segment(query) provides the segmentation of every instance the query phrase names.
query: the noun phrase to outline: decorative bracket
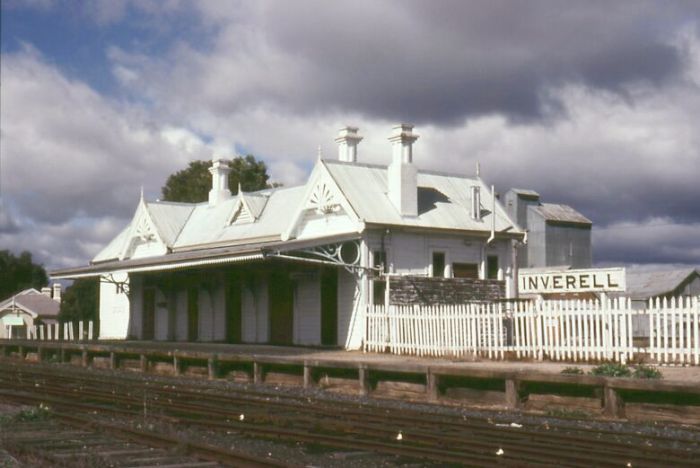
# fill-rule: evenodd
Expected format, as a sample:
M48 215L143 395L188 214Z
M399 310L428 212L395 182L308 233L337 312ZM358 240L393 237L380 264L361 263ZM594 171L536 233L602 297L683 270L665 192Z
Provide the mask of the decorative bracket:
M117 293L123 293L130 297L130 288L128 279L128 275L126 280L119 281L114 278L113 274L108 274L100 277L100 283L114 284L117 288Z

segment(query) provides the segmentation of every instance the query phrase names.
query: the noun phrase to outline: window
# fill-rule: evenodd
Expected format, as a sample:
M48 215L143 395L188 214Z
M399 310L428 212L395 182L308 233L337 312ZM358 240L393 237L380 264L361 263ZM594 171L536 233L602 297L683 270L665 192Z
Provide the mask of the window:
M386 281L379 279L372 280L373 302L374 305L383 305L385 301ZM372 264L374 267L383 266L383 272L387 272L386 256L386 252L378 250L373 252L373 260ZM377 271L375 274L380 275Z
M432 257L432 277L445 277L445 252L433 252Z
M487 256L487 279L498 279L498 275L499 265L498 256Z
M455 278L469 278L478 279L479 277L477 264L463 263L453 263L453 274Z

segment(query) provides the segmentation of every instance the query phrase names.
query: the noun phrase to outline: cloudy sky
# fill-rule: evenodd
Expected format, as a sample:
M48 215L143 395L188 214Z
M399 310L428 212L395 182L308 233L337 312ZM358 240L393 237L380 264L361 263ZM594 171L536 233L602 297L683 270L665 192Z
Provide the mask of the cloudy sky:
M596 264L670 263L700 265L700 3L691 1L620 2L498 1L341 1L107 0L2 0L0 135L0 249L29 250L49 268L83 265L131 219L142 185L147 198L156 199L167 176L194 159L209 159L213 151L254 154L268 164L273 179L288 185L303 182L321 145L324 155L334 156L336 130L346 124L358 125L365 138L359 148L359 160L386 164L391 154L387 136L398 121L414 123L420 136L414 158L419 167L472 174L478 160L485 180L504 193L509 187L535 188L547 202L569 203L594 221L594 260Z

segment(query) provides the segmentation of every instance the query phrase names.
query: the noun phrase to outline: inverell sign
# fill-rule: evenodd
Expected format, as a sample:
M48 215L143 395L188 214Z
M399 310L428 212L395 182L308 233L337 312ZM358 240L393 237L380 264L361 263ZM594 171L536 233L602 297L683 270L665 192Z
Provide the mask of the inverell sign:
M526 294L558 293L567 292L599 292L626 291L625 268L612 268L610 269L592 269L549 272L519 272L519 292Z

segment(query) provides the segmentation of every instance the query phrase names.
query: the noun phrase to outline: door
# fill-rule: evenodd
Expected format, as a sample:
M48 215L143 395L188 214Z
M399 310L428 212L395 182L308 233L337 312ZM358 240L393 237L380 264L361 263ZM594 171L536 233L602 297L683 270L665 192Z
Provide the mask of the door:
M337 341L338 289L338 270L335 268L326 268L322 270L321 279L321 344L326 345L337 345Z
M288 345L293 343L293 284L287 272L272 273L269 278L270 282L268 286L269 296L270 342L274 344Z
M155 288L144 288L143 293L142 325L142 340L154 340L155 320Z
M226 291L226 341L230 343L241 343L241 280L240 275L234 273L230 273L227 278Z
M190 287L188 290L187 325L187 331L188 341L198 341L199 310L198 309L198 288L194 287Z

